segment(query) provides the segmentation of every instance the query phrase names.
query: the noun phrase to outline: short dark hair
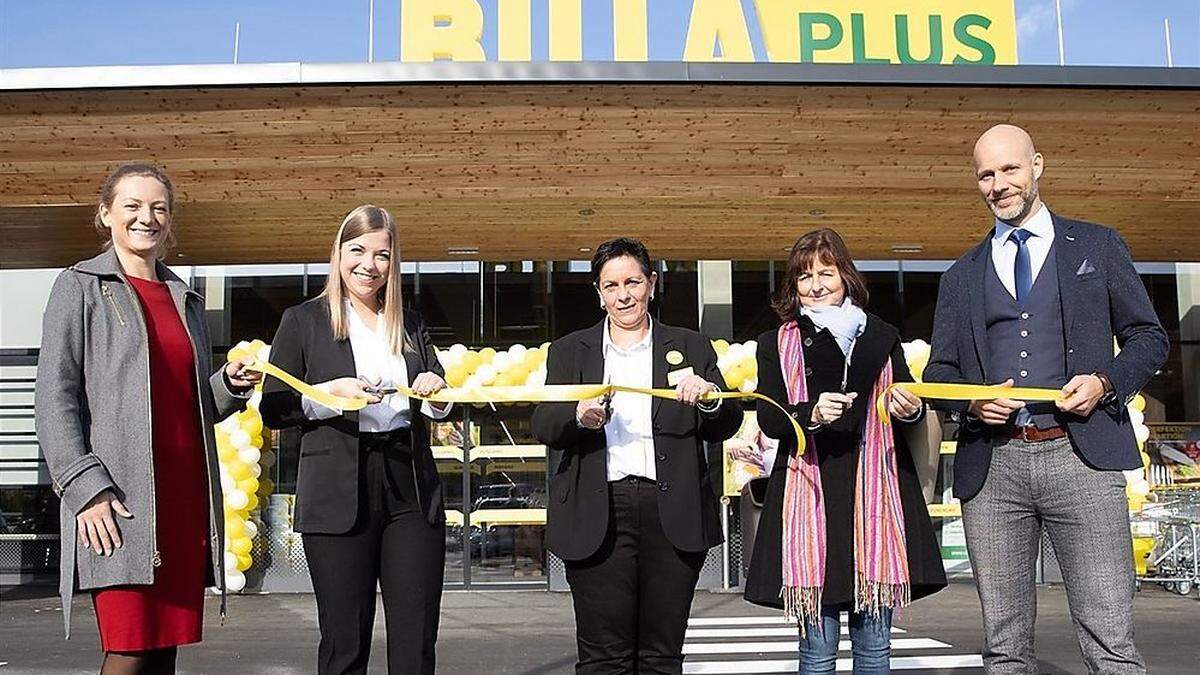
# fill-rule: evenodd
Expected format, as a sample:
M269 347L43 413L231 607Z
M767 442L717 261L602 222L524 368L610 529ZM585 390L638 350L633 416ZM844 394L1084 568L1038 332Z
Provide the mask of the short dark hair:
M598 284L601 271L604 265L614 259L627 256L635 259L639 264L643 273L648 279L653 272L653 268L648 251L644 244L638 240L626 237L622 237L605 242L598 246L591 262L591 271L594 284Z
M802 305L797 287L797 278L805 271L811 268L816 260L837 267L842 278L845 291L855 305L866 310L869 296L865 279L855 266L853 259L842 237L833 229L823 228L803 234L794 244L789 255L787 269L772 305L780 319L785 322L795 319L799 314Z

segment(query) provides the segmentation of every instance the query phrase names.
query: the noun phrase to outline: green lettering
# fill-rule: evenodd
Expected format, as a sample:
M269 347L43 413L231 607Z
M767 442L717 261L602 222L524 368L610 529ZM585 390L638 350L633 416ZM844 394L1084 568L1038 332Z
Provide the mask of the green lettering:
M889 58L870 57L866 55L866 44L864 22L864 16L860 13L852 13L851 18L853 59L854 63L890 63Z
M969 27L978 26L986 30L991 25L991 19L975 14L967 14L956 20L954 27L954 36L962 45L975 50L979 52L980 58L973 60L957 55L953 60L954 64L994 65L996 57L995 48L983 38L972 35L968 32Z
M814 53L834 48L841 42L844 34L843 26L836 16L826 13L800 13L801 62L812 62ZM817 24L826 25L829 30L829 36L822 39L815 38L814 28Z
M895 15L895 21L897 52L900 62L908 64L915 63L937 64L941 63L943 55L941 15L929 15L929 31L930 47L928 57L924 59L917 59L912 56L910 44L910 36L908 24L908 17L904 15Z

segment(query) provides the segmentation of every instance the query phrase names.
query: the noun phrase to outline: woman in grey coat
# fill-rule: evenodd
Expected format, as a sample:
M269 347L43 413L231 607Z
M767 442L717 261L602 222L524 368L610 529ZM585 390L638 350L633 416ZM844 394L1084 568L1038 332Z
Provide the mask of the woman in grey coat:
M243 372L244 362L234 362L212 375L203 299L159 260L171 244L173 190L163 171L145 163L119 166L103 183L95 227L109 239L102 254L68 268L57 278L46 307L35 394L36 432L61 502L61 593L68 634L73 587L92 591L105 656L100 673L174 673L177 645L200 641L205 585L224 586L222 498L213 423L243 407L259 375Z

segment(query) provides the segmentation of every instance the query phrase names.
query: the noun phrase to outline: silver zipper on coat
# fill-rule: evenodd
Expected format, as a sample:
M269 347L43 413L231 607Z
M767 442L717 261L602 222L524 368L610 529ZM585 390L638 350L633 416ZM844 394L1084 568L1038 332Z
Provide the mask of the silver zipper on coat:
M107 298L118 319L119 323L122 327L126 327L126 322L120 311L114 296L111 290L106 282L101 282L101 294Z
M135 313L139 316L144 345L147 403L147 455L150 472L150 497L149 506L151 525L152 553L149 558L153 569L162 566L161 552L157 549L157 508L153 443L153 430L150 365L148 327L138 299L135 295L128 278L122 273L120 277L124 283ZM115 300L110 294L110 298L116 307Z

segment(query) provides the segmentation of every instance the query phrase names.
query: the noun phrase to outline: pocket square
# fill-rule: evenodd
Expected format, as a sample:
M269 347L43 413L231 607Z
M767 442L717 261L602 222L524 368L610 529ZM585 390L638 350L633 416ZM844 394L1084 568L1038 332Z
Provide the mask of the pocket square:
M1094 273L1096 269L1090 262L1088 259L1084 259L1078 269L1076 273L1077 276L1082 276L1088 274Z

